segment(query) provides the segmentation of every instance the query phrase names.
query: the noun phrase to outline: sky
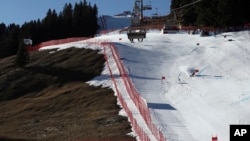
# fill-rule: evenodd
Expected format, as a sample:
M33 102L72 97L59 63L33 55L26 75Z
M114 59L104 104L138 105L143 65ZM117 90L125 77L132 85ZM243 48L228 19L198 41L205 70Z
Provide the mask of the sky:
M47 12L49 8L51 9L55 9L58 13L63 10L63 6L67 3L71 3L73 4L80 1L81 0L41 0L43 1L35 0L1 0L0 3L0 23L4 23L8 25L11 23L13 23L21 25L25 22L28 22L32 20L43 19L46 15ZM121 13L124 11L132 11L134 2L134 0L87 0L88 3L89 1L92 5L95 4L97 5L99 13L99 15L109 15L113 16L113 15ZM165 15L169 13L170 4L170 0L144 0L144 5L148 5L151 1L151 4L153 9L150 11L145 11L145 15L151 15L157 12L158 12L159 15Z

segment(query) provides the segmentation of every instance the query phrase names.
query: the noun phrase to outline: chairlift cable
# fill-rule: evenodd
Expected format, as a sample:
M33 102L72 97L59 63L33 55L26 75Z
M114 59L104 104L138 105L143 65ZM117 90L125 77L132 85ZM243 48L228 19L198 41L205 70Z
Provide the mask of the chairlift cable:
M170 11L175 11L189 6L202 1L203 0L198 0L193 2L180 7L172 10Z

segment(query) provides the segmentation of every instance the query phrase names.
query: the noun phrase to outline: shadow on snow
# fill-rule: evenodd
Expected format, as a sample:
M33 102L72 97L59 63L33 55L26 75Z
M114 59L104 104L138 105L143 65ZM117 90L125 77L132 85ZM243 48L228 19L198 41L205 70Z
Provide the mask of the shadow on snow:
M160 103L147 103L148 107L148 108L155 109L168 110L177 110L175 108L168 104Z

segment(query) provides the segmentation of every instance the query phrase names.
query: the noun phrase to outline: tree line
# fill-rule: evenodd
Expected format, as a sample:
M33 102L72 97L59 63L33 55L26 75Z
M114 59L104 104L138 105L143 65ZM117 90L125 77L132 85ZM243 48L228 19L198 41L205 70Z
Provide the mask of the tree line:
M3 23L0 23L0 58L2 58L13 55L17 53L18 47L25 37L33 40L33 45L38 44L42 42L55 39L59 39L71 37L90 37L95 35L99 27L98 22L98 7L94 4L93 6L85 0L84 0L74 4L74 6L70 3L65 4L62 11L58 13L53 9L49 9L46 15L43 19L31 20L30 22L26 22L22 25L13 24L7 25Z
M187 5L189 4L198 1L196 0L171 0L171 11L177 13L180 18L182 24L188 26L205 26L219 28L226 28L237 27L250 23L250 17L249 15L250 11L249 4L250 6L250 1L246 0L202 0L198 2L191 5Z

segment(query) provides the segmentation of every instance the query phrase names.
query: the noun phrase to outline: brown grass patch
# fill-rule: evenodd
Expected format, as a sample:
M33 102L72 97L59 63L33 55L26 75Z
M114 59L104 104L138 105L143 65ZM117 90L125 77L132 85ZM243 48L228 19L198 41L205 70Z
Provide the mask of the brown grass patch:
M105 61L103 55L99 54L95 51L84 49L71 48L53 53L48 53L51 51L31 52L31 63L22 69L13 66L14 56L0 60L1 71L0 72L0 140L11 141L27 141L31 140L54 141L77 141L75 140L84 141L110 141L114 140L119 141L135 141L135 138L125 135L131 131L131 127L126 117L122 117L118 115L120 108L117 104L117 100L111 89L98 87L89 86L85 82L93 78L101 73Z

